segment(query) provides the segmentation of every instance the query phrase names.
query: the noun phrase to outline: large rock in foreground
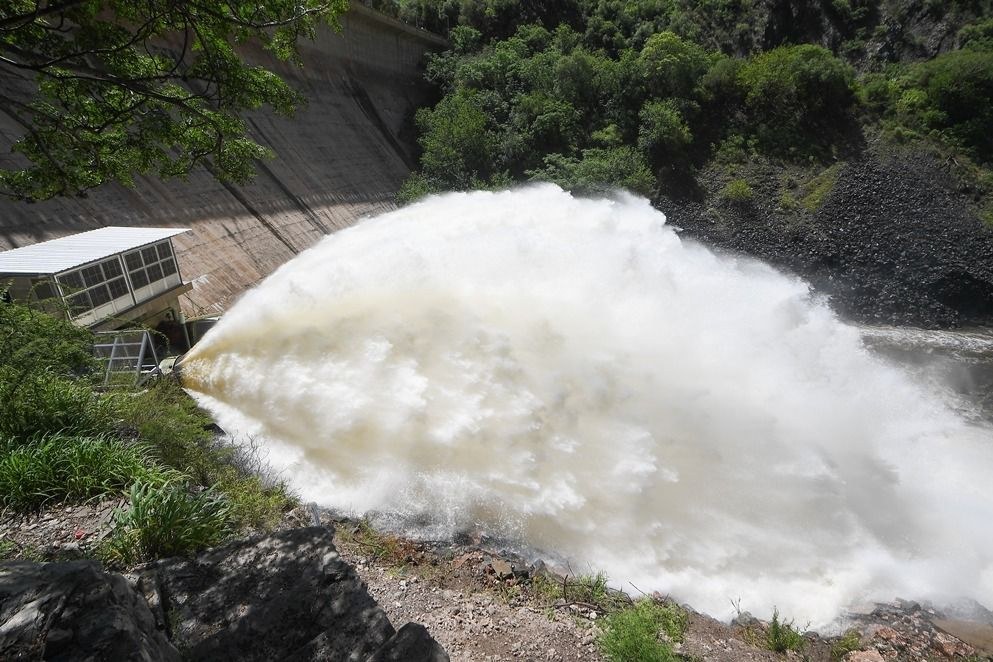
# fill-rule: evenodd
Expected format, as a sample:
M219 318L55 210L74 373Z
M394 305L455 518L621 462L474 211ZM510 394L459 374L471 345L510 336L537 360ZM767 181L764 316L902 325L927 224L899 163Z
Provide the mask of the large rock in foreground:
M103 572L97 563L90 561L44 564L21 561L0 564L0 660L132 660L179 661L181 655L157 627L150 609L140 595L136 594L121 575Z
M447 662L448 656L422 625L410 623L396 631L350 565L342 560L332 542L332 532L325 527L310 527L236 541L205 552L192 559L166 559L140 568L128 578L101 571L94 562L36 564L23 562L0 565L0 659L201 660L353 660L359 662Z

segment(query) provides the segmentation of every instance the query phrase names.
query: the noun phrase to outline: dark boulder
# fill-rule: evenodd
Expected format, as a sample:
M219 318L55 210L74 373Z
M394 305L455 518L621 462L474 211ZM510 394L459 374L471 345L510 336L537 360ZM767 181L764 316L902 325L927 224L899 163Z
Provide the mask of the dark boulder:
M0 564L0 660L62 660L179 661L181 655L156 625L151 611L141 596L135 593L121 575L102 572L97 562L77 561L65 563L36 563L23 561Z
M169 662L181 660L252 660L391 662L447 662L448 656L422 625L410 623L396 631L351 566L341 559L332 542L331 530L314 526L240 540L204 552L191 559L165 559L139 568L128 577L102 571L96 562L44 563L19 562L0 564L0 660L88 660Z
M449 658L421 625L396 632L355 571L339 555L332 542L332 531L322 527L309 527L241 540L202 553L194 559L166 559L141 568L131 577L136 587L146 596L160 624L188 660L388 660L393 659L439 661ZM390 657L392 650L410 651L398 658Z

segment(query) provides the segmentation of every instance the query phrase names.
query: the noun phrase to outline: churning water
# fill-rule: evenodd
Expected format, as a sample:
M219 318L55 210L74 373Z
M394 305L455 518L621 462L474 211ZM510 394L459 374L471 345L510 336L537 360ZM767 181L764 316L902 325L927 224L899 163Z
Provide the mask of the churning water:
M868 599L972 597L993 607L993 432L966 419L902 370L864 347L858 330L842 323L801 282L752 260L718 255L678 237L646 200L621 194L614 199L577 199L549 184L517 191L462 193L437 196L339 232L288 263L242 299L184 361L184 379L231 433L267 440L272 460L304 498L353 513L388 512L424 527L427 536L475 528L563 555L576 570L604 569L617 584L665 592L719 617L729 615L731 599L760 616L772 608L823 625L848 605Z

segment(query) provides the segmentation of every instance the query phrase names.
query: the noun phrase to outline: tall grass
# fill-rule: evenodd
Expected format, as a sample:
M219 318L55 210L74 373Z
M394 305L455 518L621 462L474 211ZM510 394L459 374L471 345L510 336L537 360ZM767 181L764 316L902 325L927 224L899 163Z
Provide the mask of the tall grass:
M78 502L105 495L118 494L137 481L163 482L171 473L153 465L148 447L105 436L85 437L60 433L54 433L23 441L7 439L0 442L0 505L5 509L25 511L64 501Z
M25 375L0 367L0 395L2 395L3 407L0 411L0 437L27 439L38 434L57 432L85 435L95 435L110 432L114 426L115 412L113 400L94 392L86 380L73 380L61 377L49 372L34 373Z
M105 558L110 562L128 565L157 558L187 555L222 542L232 531L231 510L228 501L212 490L193 492L185 485L176 480L164 484L141 482L134 484L128 492L129 508L118 510L115 516L115 530L104 550Z
M605 620L599 640L600 647L607 659L613 662L673 662L679 659L673 652L669 643L681 641L687 624L687 617L685 611L674 605L664 605L652 600L642 600L631 607L610 614Z

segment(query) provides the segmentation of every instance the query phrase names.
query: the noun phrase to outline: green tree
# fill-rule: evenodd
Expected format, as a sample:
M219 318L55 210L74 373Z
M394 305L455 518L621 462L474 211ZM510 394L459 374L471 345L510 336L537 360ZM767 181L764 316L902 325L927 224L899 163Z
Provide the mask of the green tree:
M258 43L279 60L295 60L299 38L312 37L321 22L336 26L336 17L348 7L345 0L32 0L6 0L0 4L0 74L11 81L26 81L16 92L7 87L0 101L0 109L24 127L24 134L13 147L24 159L12 169L0 170L0 193L29 200L80 193L113 179L130 185L136 173L166 177L183 176L202 163L218 178L241 181L253 175L253 160L267 156L269 151L246 136L242 112L267 105L280 113L290 113L303 99L273 71L246 63L237 47L247 42Z
M693 136L676 102L670 99L663 101L651 101L645 104L640 113L641 123L638 139L638 146L656 161L663 160L670 162L680 159L686 148L691 144Z
M482 108L481 94L472 90L461 89L443 98L434 109L421 109L417 114L417 124L422 133L419 141L423 151L421 162L423 173L428 179L459 189L470 188L476 181L486 179L493 169L491 158L496 145L496 137L490 128L490 120Z
M825 148L839 132L854 103L854 72L851 67L820 46L806 44L798 46L784 46L754 57L740 69L739 80L745 93L745 103L748 114L748 130L755 135L767 151L801 154Z
M699 80L707 71L710 65L710 59L705 50L693 42L685 40L674 33L668 31L651 36L640 53L640 62L651 93L660 97L676 96L690 98Z

